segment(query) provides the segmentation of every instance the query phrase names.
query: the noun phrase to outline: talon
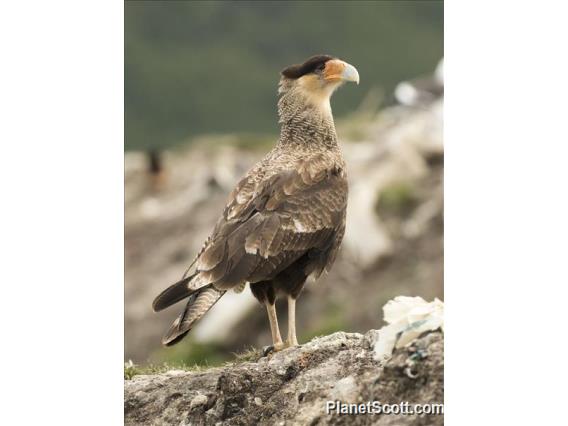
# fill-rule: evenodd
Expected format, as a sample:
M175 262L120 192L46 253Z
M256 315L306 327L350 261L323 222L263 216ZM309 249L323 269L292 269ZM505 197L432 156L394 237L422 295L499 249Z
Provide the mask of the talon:
M301 345L296 341L288 341L288 339L285 343L285 347L300 347Z
M262 355L263 357L267 357L270 353L274 351L274 345L271 345L263 347L262 351Z
M270 345L263 348L263 356L265 357L274 352L274 353L282 350L288 347L286 343L281 342L274 345Z
M273 351L276 352L280 351L286 348L287 348L286 344L282 342L281 342L274 345L273 346Z

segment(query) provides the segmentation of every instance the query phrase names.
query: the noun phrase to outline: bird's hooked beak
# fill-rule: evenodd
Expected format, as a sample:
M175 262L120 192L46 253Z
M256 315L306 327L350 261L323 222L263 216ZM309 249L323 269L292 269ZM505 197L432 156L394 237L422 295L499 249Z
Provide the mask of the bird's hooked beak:
M350 64L345 62L338 59L334 59L326 62L325 67L323 74L326 81L331 82L354 82L359 85L359 74L356 68Z

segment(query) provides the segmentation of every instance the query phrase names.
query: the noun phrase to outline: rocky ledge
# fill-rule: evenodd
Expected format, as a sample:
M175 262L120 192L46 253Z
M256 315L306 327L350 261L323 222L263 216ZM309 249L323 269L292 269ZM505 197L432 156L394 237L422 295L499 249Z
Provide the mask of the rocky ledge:
M379 332L372 330L364 334L338 332L331 335L314 339L308 343L260 358L255 362L244 362L195 372L174 370L161 374L136 376L125 382L125 425L317 425L330 424L423 425L443 425L443 414L350 414L346 412L355 410L355 404L378 411L387 408L387 404L397 404L389 408L395 413L399 410L412 410L415 404L443 404L443 333L439 331L426 333L405 347L396 349L389 360L380 360L374 349ZM374 406L367 403L375 401Z

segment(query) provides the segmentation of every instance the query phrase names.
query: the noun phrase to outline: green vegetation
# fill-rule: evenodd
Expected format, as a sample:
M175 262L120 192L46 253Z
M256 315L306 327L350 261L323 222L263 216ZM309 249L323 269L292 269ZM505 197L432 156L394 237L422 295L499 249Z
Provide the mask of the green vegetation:
M131 361L124 363L124 380L129 380L138 375L160 374L172 370L199 371L205 367L199 366L189 366L181 364L180 365L166 364L168 363L158 364L152 364L141 366L133 363Z
M254 347L250 347L238 353L233 353L235 360L232 364L236 364L246 362L254 362L258 360L262 355L262 351L259 349Z
M331 304L326 310L321 320L304 333L299 336L299 342L307 342L316 337L328 335L338 331L345 330L347 323L345 320L343 310L339 304Z
M282 1L260 2L228 2L128 1L125 5L125 149L143 149L151 147L170 147L196 135L212 133L253 133L276 134L278 130L276 116L276 86L281 68L318 53L327 53L343 58L356 66L361 74L361 86L356 90L340 90L334 100L334 112L338 117L357 108L373 88L382 88L388 97L396 82L432 71L443 54L443 1L402 2L398 1L288 2Z
M417 203L417 195L415 190L408 182L398 182L387 187L382 190L379 196L376 210L380 217L384 213L392 214L398 216L405 216L413 210Z
M152 358L158 362L149 368L168 369L178 369L191 370L219 366L228 363L237 363L256 360L261 356L261 350L252 347L244 349L240 352L236 353L229 353L225 348L218 344L212 343L198 343L190 335L179 343L171 347L159 349ZM149 371L143 374L151 374Z
M168 365L173 365L191 368L196 367L210 367L222 365L224 363L231 360L231 355L227 353L219 345L211 343L202 343L196 342L189 336L174 346L159 350L155 358L163 362Z
M256 362L262 355L262 350L252 347L244 349L242 352L232 354L233 358L229 361L229 355L224 355L225 352L221 350L215 345L206 345L193 343L184 345L174 354L165 355L165 351L160 354L161 359L167 359L167 361L155 364L139 365L135 364L131 361L124 363L124 379L129 380L138 375L160 374L172 370L181 370L191 372L196 372L204 370L211 367L221 366L234 365L246 362Z

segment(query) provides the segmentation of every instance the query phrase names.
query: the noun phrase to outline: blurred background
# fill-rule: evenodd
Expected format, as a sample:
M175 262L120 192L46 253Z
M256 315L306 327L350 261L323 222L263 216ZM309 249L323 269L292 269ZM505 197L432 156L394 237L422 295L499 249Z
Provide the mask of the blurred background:
M168 285L179 279L209 234L236 181L272 147L278 137L276 93L280 70L314 54L327 53L345 60L358 68L362 84L341 89L331 99L337 130L347 162L350 185L348 223L342 251L331 272L314 284L307 285L298 304L297 323L300 343L315 336L337 331L362 332L382 326L382 305L397 294L443 299L443 1L321 2L230 2L126 1L125 12L125 359L141 364L166 362L215 365L233 358L232 353L272 342L265 310L247 290L240 294L227 293L181 344L165 349L160 347L160 338L181 309L181 305L156 315L151 308L152 299ZM285 333L286 303L279 304L279 317Z

